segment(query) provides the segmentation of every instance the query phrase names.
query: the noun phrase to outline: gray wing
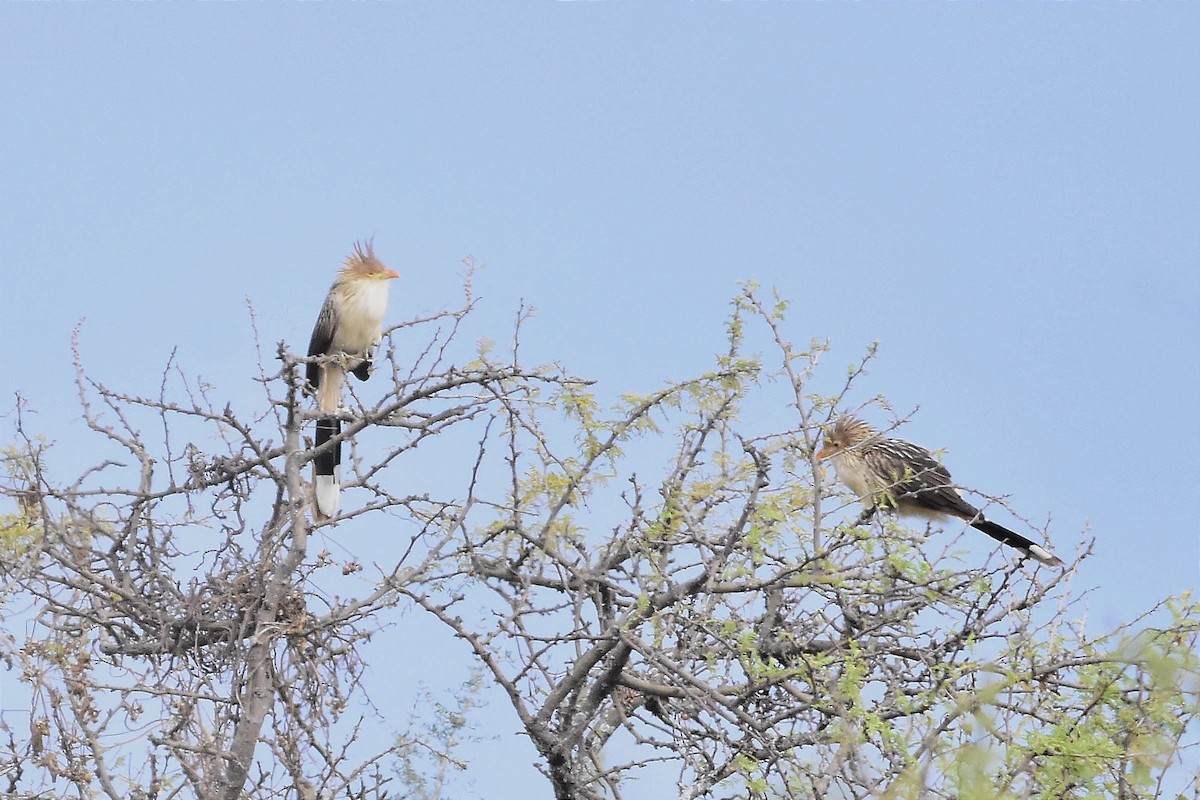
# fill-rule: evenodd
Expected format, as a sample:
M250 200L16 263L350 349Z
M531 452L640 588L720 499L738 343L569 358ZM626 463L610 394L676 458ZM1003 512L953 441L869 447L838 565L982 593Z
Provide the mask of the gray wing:
M336 325L332 294L332 291L326 299L312 333L308 350L308 357L328 355L336 329ZM320 377L320 365L310 362L306 367L306 375L308 384L313 392L319 387Z
M917 505L929 511L970 519L978 515L979 511L960 496L953 486L950 472L924 448L909 442L897 439L884 439L863 454L873 472L881 477L887 476L890 481L886 491L890 497Z

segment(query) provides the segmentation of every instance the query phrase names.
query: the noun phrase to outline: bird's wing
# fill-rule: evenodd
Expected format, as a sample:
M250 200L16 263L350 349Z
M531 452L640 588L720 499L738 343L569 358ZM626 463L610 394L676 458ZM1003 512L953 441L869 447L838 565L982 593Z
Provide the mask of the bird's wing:
M328 355L336 330L336 315L334 309L333 295L332 291L325 301L313 330L308 350L308 357ZM320 386L320 365L315 363L308 363L306 371L307 381L314 391Z
M352 372L358 380L365 381L370 377L373 367L373 348L368 348L362 355L362 361L352 369Z
M904 440L888 439L880 442L863 454L877 475L890 475L893 483L884 489L897 503L914 504L925 510L969 520L979 515L979 510L963 499L954 488L949 471L924 448Z

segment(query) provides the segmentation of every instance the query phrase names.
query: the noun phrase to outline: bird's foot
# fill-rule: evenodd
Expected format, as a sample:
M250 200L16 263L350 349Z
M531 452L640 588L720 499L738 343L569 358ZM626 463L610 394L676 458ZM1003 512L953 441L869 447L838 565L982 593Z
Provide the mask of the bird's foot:
M862 526L869 522L873 517L876 511L876 506L871 507L863 510L855 521L855 526Z

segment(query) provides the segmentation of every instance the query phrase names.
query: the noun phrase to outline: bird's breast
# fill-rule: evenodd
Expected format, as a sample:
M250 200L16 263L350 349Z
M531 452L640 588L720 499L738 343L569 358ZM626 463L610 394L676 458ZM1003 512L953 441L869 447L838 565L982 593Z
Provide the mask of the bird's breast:
M388 283L381 280L371 280L347 286L340 305L333 349L349 353L360 353L368 349L380 338L382 325L388 302Z
M870 470L862 459L851 453L843 453L832 457L833 464L840 480L865 502L873 503L875 493L879 488L873 480Z

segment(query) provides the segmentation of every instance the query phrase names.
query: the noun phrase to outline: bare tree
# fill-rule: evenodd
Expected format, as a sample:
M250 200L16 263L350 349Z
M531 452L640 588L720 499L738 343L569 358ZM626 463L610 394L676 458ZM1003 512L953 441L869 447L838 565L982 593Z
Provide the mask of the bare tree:
M352 444L353 479L363 502L334 523L374 514L396 520L396 547L389 570L364 596L344 597L322 590L322 572L355 573L364 567L351 558L339 563L313 534L306 469L314 454L305 432L312 417L300 392L304 360L280 345L276 372L259 376L266 406L244 414L213 399L210 387L192 385L170 364L157 397L126 395L87 377L76 348L79 397L87 427L115 452L66 485L54 482L46 467L52 453L29 429L25 403L19 400L6 492L21 499L21 513L7 522L4 599L10 609L26 604L30 634L21 640L9 629L2 650L31 690L27 737L10 728L8 767L0 776L10 796L35 795L46 787L67 785L79 796L235 798L244 797L384 797L395 778L395 761L413 741L402 738L373 751L358 733L362 719L347 716L350 697L361 690L361 644L380 628L408 575L429 573L445 560L465 504L421 490L398 494L388 480L390 469L537 383L562 379L477 358L462 368L448 362L473 302L469 279L463 307L398 326L393 333L427 337L416 358L390 359L390 386L381 398L348 411L343 437ZM369 455L353 443L367 427L388 445ZM182 399L170 397L172 384L182 386Z
M728 323L729 346L709 372L605 407L592 385L556 367L525 367L520 356L524 313L502 357L488 343L467 354L460 327L475 306L469 284L462 308L400 325L389 333L391 384L373 404L354 400L342 426L354 466L341 527L374 521L390 533L388 561L370 566L330 551L308 513L306 407L298 391L302 360L281 345L275 371L260 376L265 406L240 414L169 366L157 398L123 394L89 378L76 358L83 415L92 433L115 452L67 484L52 481L48 448L33 434L21 400L5 490L19 505L4 521L3 602L29 619L24 637L7 630L0 647L31 692L27 731L10 723L3 780L11 796L61 795L166 798L439 796L441 777L417 788L405 766L419 748L450 764L455 731L433 727L372 748L351 698L363 695L364 641L395 621L396 606L424 609L506 696L558 799L635 796L639 778L676 783L678 797L1163 797L1198 791L1185 760L1197 734L1196 608L1187 599L1169 599L1137 622L1098 636L1088 631L1066 573L1009 560L1007 553L963 556L955 531L916 531L886 519L864 528L811 457L822 427L859 389L861 364L833 391L815 392L823 343L798 350L784 334L784 302L765 304L753 286L737 297ZM328 574L352 573L369 588L354 597L327 590ZM452 718L473 714L469 691Z

